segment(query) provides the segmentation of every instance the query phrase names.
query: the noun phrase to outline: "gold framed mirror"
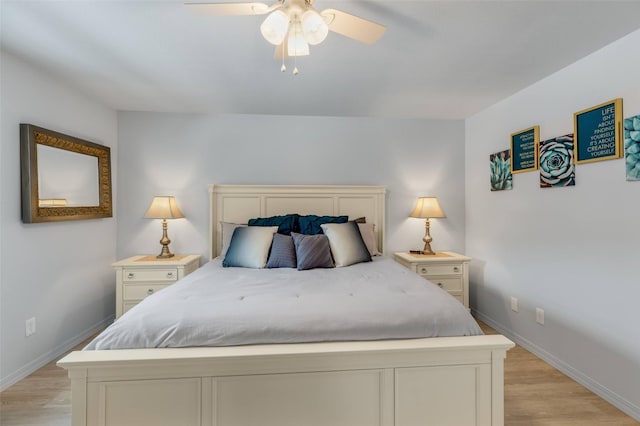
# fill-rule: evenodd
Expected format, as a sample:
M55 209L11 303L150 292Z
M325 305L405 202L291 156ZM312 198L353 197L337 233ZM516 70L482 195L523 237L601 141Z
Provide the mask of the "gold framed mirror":
M22 122L20 126L22 197L22 222L27 223L90 219L112 217L111 157L109 147L98 144Z

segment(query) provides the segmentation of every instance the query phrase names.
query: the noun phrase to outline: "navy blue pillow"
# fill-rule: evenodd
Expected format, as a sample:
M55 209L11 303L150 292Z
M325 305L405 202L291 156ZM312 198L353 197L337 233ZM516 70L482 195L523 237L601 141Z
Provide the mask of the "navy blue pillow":
M296 268L297 266L296 253L293 238L289 236L278 234L273 235L273 241L269 257L266 268Z
M323 232L321 228L321 224L334 223L346 223L348 220L348 216L324 216L309 215L305 216L299 216L298 219L299 229L299 233L307 235L311 235L322 234Z
M297 232L298 216L297 214L287 214L289 215L275 216L264 218L253 218L248 221L248 226L278 226L278 234L289 235L293 232Z

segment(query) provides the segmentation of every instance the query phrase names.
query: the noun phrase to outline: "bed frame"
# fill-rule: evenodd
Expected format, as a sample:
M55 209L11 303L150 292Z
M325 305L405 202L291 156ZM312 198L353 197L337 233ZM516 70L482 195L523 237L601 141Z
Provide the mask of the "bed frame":
M189 425L212 426L323 426L504 425L504 389L503 364L506 352L514 343L500 335L478 336L355 342L335 342L227 347L148 349L72 352L59 361L58 365L68 370L72 395L72 425L137 426ZM385 187L376 186L243 186L211 185L211 258L216 256L221 246L220 221L244 223L250 218L290 213L329 215L346 214L351 218L364 217L375 225L380 251L384 248Z

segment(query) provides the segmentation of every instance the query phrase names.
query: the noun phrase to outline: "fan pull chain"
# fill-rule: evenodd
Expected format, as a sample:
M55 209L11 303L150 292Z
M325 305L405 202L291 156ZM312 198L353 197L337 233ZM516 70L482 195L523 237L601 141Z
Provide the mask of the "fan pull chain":
M299 71L297 67L297 44L296 42L295 47L294 66L293 75L298 75L299 73ZM294 27L296 32L295 34L296 38L298 34L297 31L297 27Z
M285 41L283 41L282 46L282 61L281 72L286 72L285 59ZM286 41L286 38L285 39Z

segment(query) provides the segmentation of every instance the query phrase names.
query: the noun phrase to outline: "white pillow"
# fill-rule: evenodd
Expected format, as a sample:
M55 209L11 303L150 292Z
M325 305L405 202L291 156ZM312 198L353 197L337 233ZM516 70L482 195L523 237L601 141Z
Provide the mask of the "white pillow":
M249 225L243 224L239 224L227 222L220 222L222 235L222 247L219 256L224 259L230 244L234 231L238 227L245 227Z
M375 256L381 254L378 249L377 241L375 233L375 224L369 223L357 223L364 242L371 256Z
M278 231L278 226L270 227L252 226L242 227L242 226L235 229L228 249L222 264L227 267L264 268L267 262L274 235Z
M348 266L358 263L372 261L371 256L359 230L358 224L354 222L349 222L345 223L329 223L320 225L324 234L328 237L331 250L336 267Z

